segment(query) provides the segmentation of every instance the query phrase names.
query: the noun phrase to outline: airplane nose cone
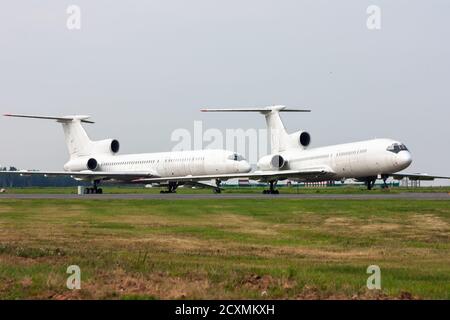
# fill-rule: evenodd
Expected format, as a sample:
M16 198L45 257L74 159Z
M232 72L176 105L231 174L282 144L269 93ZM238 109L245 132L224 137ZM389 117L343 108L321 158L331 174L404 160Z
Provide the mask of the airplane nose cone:
M402 151L396 155L396 164L403 169L407 168L412 162L412 157L410 152L408 151Z
M241 161L239 162L238 171L241 173L246 173L251 171L251 167L249 163L246 161Z

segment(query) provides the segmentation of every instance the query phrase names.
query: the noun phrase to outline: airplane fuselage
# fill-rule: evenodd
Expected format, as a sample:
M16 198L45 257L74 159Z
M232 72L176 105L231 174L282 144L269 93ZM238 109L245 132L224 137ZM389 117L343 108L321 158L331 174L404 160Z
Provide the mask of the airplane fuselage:
M78 158L71 160L65 164L64 169L67 171L72 171L77 172L82 165L91 159L95 159L97 165L93 171L104 172L148 172L155 176L162 177L197 175L209 175L220 174L243 173L249 172L251 168L247 161L238 154L229 151L221 150L200 150L196 151L184 151L153 153L130 154L118 155L101 154Z
M301 149L292 149L279 153L286 161L286 169L295 170L300 170L325 167L331 169L330 171L334 173L334 179L339 180L349 178L360 178L375 177L385 174L398 172L408 167L412 161L411 155L404 145L397 141L389 139L376 139L364 141L303 150Z

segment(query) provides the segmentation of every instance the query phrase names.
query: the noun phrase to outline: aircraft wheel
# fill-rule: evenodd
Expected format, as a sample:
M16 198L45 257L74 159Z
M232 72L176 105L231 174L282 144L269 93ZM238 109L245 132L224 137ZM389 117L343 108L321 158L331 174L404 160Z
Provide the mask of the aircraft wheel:
M97 189L97 192L95 193L99 194L103 194L103 192L102 188Z
M221 193L221 189L217 188L212 191L216 194L220 194Z

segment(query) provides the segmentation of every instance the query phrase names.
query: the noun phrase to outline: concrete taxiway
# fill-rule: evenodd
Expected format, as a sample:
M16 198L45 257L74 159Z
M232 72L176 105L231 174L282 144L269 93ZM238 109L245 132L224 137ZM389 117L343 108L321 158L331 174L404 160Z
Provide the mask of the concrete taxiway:
M86 200L189 200L202 199L206 200L233 199L256 199L260 200L267 199L320 199L343 200L387 200L392 199L415 200L450 200L450 193L410 193L388 194L283 194L275 195L253 194L175 194L112 194L90 195L64 194L0 194L0 199L41 199Z

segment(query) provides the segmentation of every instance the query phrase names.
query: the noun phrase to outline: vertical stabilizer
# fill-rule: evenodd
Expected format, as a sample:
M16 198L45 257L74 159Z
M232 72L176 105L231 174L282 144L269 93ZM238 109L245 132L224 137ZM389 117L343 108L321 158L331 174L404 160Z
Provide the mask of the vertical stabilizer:
M288 134L282 121L279 113L280 109L275 107L273 109L267 112L262 112L265 116L267 128L270 137L271 145L271 153L274 154L286 150L289 140Z
M85 156L89 155L90 151L91 143L92 142L88 136L79 119L75 119L70 121L59 121L62 125L65 137L66 144L71 159L73 158Z
M292 141L284 126L279 113L282 112L310 112L310 110L298 109L294 109L288 108L284 106L278 105L280 106L272 106L253 108L213 108L201 109L202 112L258 112L264 115L266 119L267 128L269 132L271 144L271 153L273 154L278 153L287 149L292 145Z

